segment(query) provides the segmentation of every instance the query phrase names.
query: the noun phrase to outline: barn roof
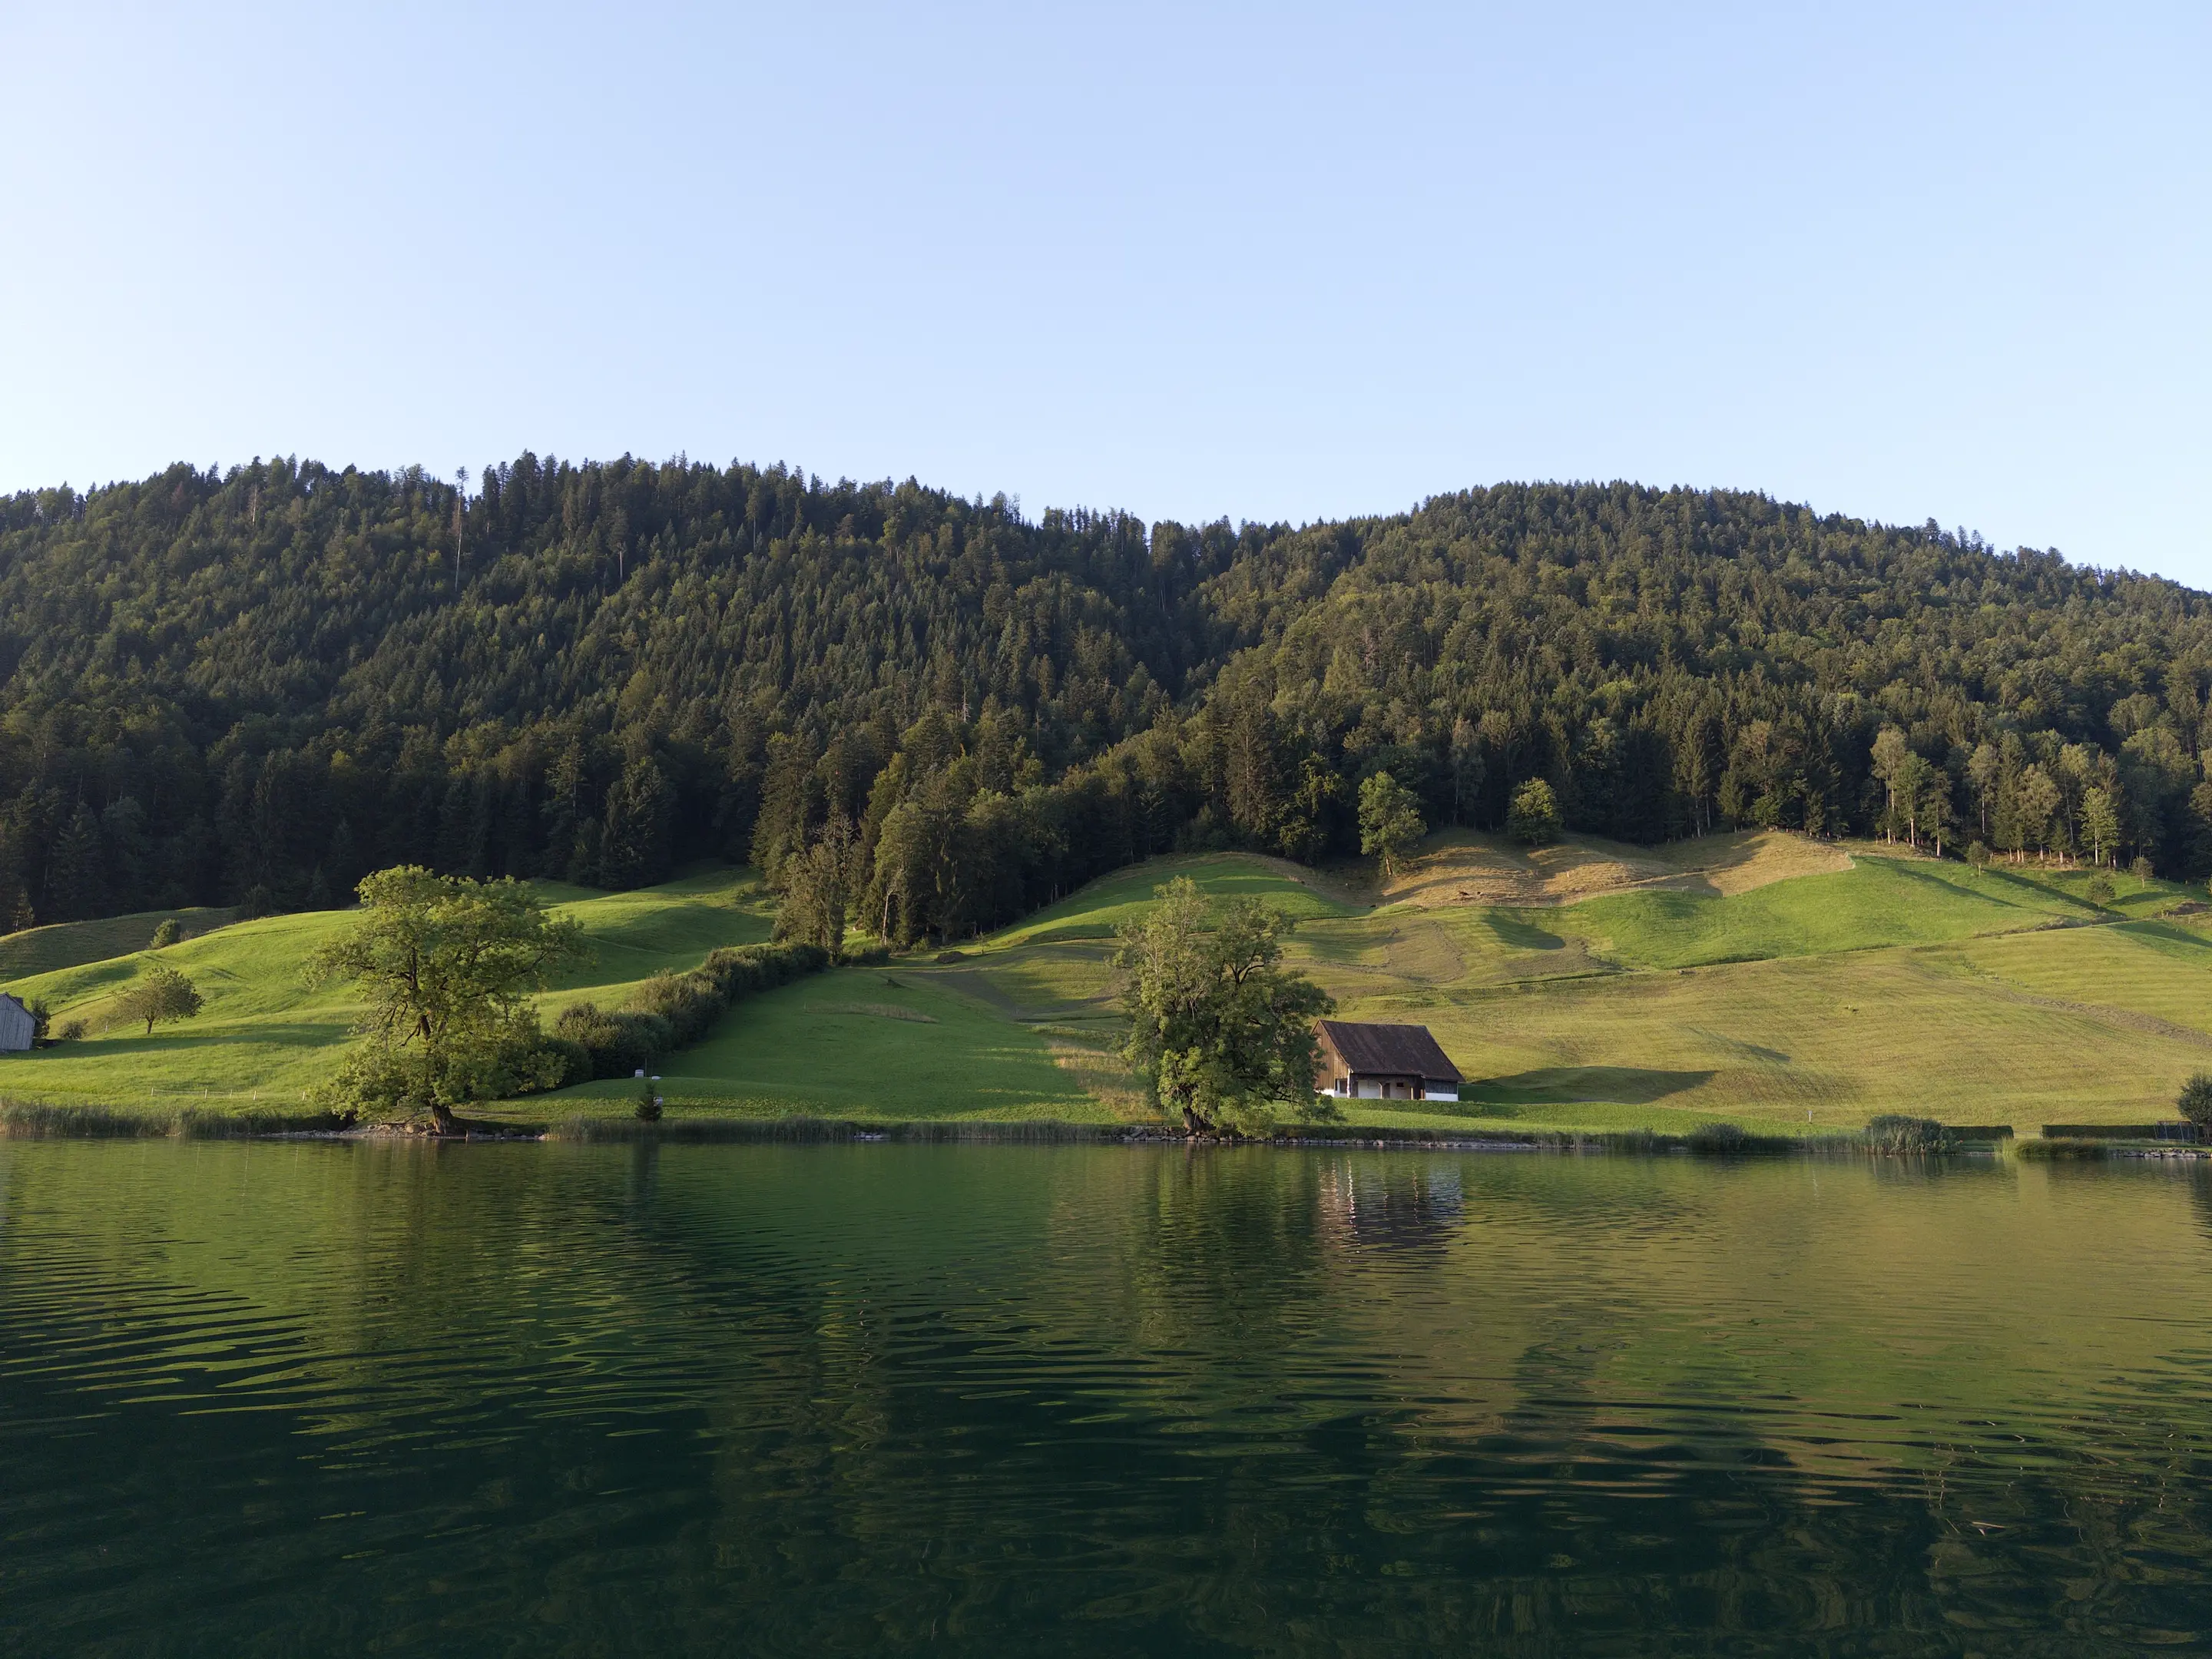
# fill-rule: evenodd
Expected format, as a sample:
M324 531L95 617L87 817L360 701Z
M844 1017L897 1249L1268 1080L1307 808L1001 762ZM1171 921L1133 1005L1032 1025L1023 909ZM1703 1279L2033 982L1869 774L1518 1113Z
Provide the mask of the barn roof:
M1425 1080L1462 1080L1462 1077L1425 1026L1323 1020L1318 1023L1324 1036L1352 1072L1422 1077Z

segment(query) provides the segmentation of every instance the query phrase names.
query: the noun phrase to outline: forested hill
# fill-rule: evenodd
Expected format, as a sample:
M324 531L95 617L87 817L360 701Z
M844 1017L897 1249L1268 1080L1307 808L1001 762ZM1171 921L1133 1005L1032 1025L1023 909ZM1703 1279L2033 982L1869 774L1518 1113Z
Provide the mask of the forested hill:
M1868 833L1892 819L2002 850L2061 850L2106 839L2176 875L2212 867L2212 789L2203 783L2212 600L2170 583L1807 511L1754 495L1609 486L1505 486L1436 498L1413 513L1308 527L1147 525L1121 514L1018 512L907 484L830 483L778 467L544 462L528 455L486 472L474 496L413 470L394 475L282 461L0 502L0 918L21 924L192 902L289 907L337 900L365 870L399 861L626 886L691 858L840 858L853 905L900 935L960 935L1125 862L1176 846L1248 845L1307 858L1354 849L1357 784L1380 768L1418 789L1429 822L1497 825L1520 781L1550 780L1571 827L1644 842L1737 822Z

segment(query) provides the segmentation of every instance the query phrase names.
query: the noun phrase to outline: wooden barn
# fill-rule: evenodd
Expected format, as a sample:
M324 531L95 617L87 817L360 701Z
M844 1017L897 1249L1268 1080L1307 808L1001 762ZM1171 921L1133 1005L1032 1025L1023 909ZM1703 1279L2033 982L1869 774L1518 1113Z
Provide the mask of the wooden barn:
M0 1052L24 1051L32 1048L36 1030L35 1019L25 1005L12 994L0 993Z
M1373 1099L1456 1101L1462 1076L1425 1026L1321 1020L1316 1025L1321 1052L1316 1092L1342 1097Z

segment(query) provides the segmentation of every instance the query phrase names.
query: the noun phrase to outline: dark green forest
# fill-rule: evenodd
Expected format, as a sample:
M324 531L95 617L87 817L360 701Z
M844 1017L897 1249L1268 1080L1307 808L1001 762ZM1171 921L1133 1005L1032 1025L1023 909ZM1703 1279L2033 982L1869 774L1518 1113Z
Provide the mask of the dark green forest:
M464 485L284 459L0 501L0 918L17 926L193 902L275 909L341 902L364 872L396 863L627 887L702 857L754 861L811 903L902 939L957 937L1015 915L1115 866L1168 849L1243 846L1308 859L1358 851L1358 786L1379 769L1415 789L1428 823L1498 827L1523 781L1548 780L1570 828L1639 842L1747 824L1911 836L2000 856L2144 860L2170 876L2212 870L2212 789L2204 778L2212 599L2167 581L1984 546L1977 537L1820 515L1755 495L1607 485L1509 485L1437 497L1413 512L1311 526L1151 524L1119 513L1042 513L904 484L829 482L780 466L553 462L526 454Z

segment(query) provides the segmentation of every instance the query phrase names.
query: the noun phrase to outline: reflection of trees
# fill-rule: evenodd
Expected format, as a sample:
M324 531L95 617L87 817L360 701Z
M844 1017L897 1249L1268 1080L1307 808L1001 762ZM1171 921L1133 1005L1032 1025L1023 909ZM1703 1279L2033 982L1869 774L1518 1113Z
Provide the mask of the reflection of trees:
M1931 1253L2015 1220L2024 1185L1793 1167L1167 1149L507 1148L9 1148L0 1253L0 1486L11 1604L130 1609L191 1602L199 1651L402 1649L602 1652L1194 1650L1281 1653L1885 1650L2029 1650L2056 1630L2121 1649L2204 1622L2206 1405L2171 1383L2176 1328L2086 1359L2052 1343L2091 1304L2010 1307L1969 1279L1957 1305L1995 1309L2006 1358L2062 1368L2024 1383L1966 1347L1955 1358L1875 1352L1873 1297L1927 1298ZM2093 1211L2175 1275L2174 1228L2212 1227L2204 1182L2191 1178ZM71 1528L70 1501L114 1505L128 1525ZM43 1440L32 1425L86 1420L99 1431Z

